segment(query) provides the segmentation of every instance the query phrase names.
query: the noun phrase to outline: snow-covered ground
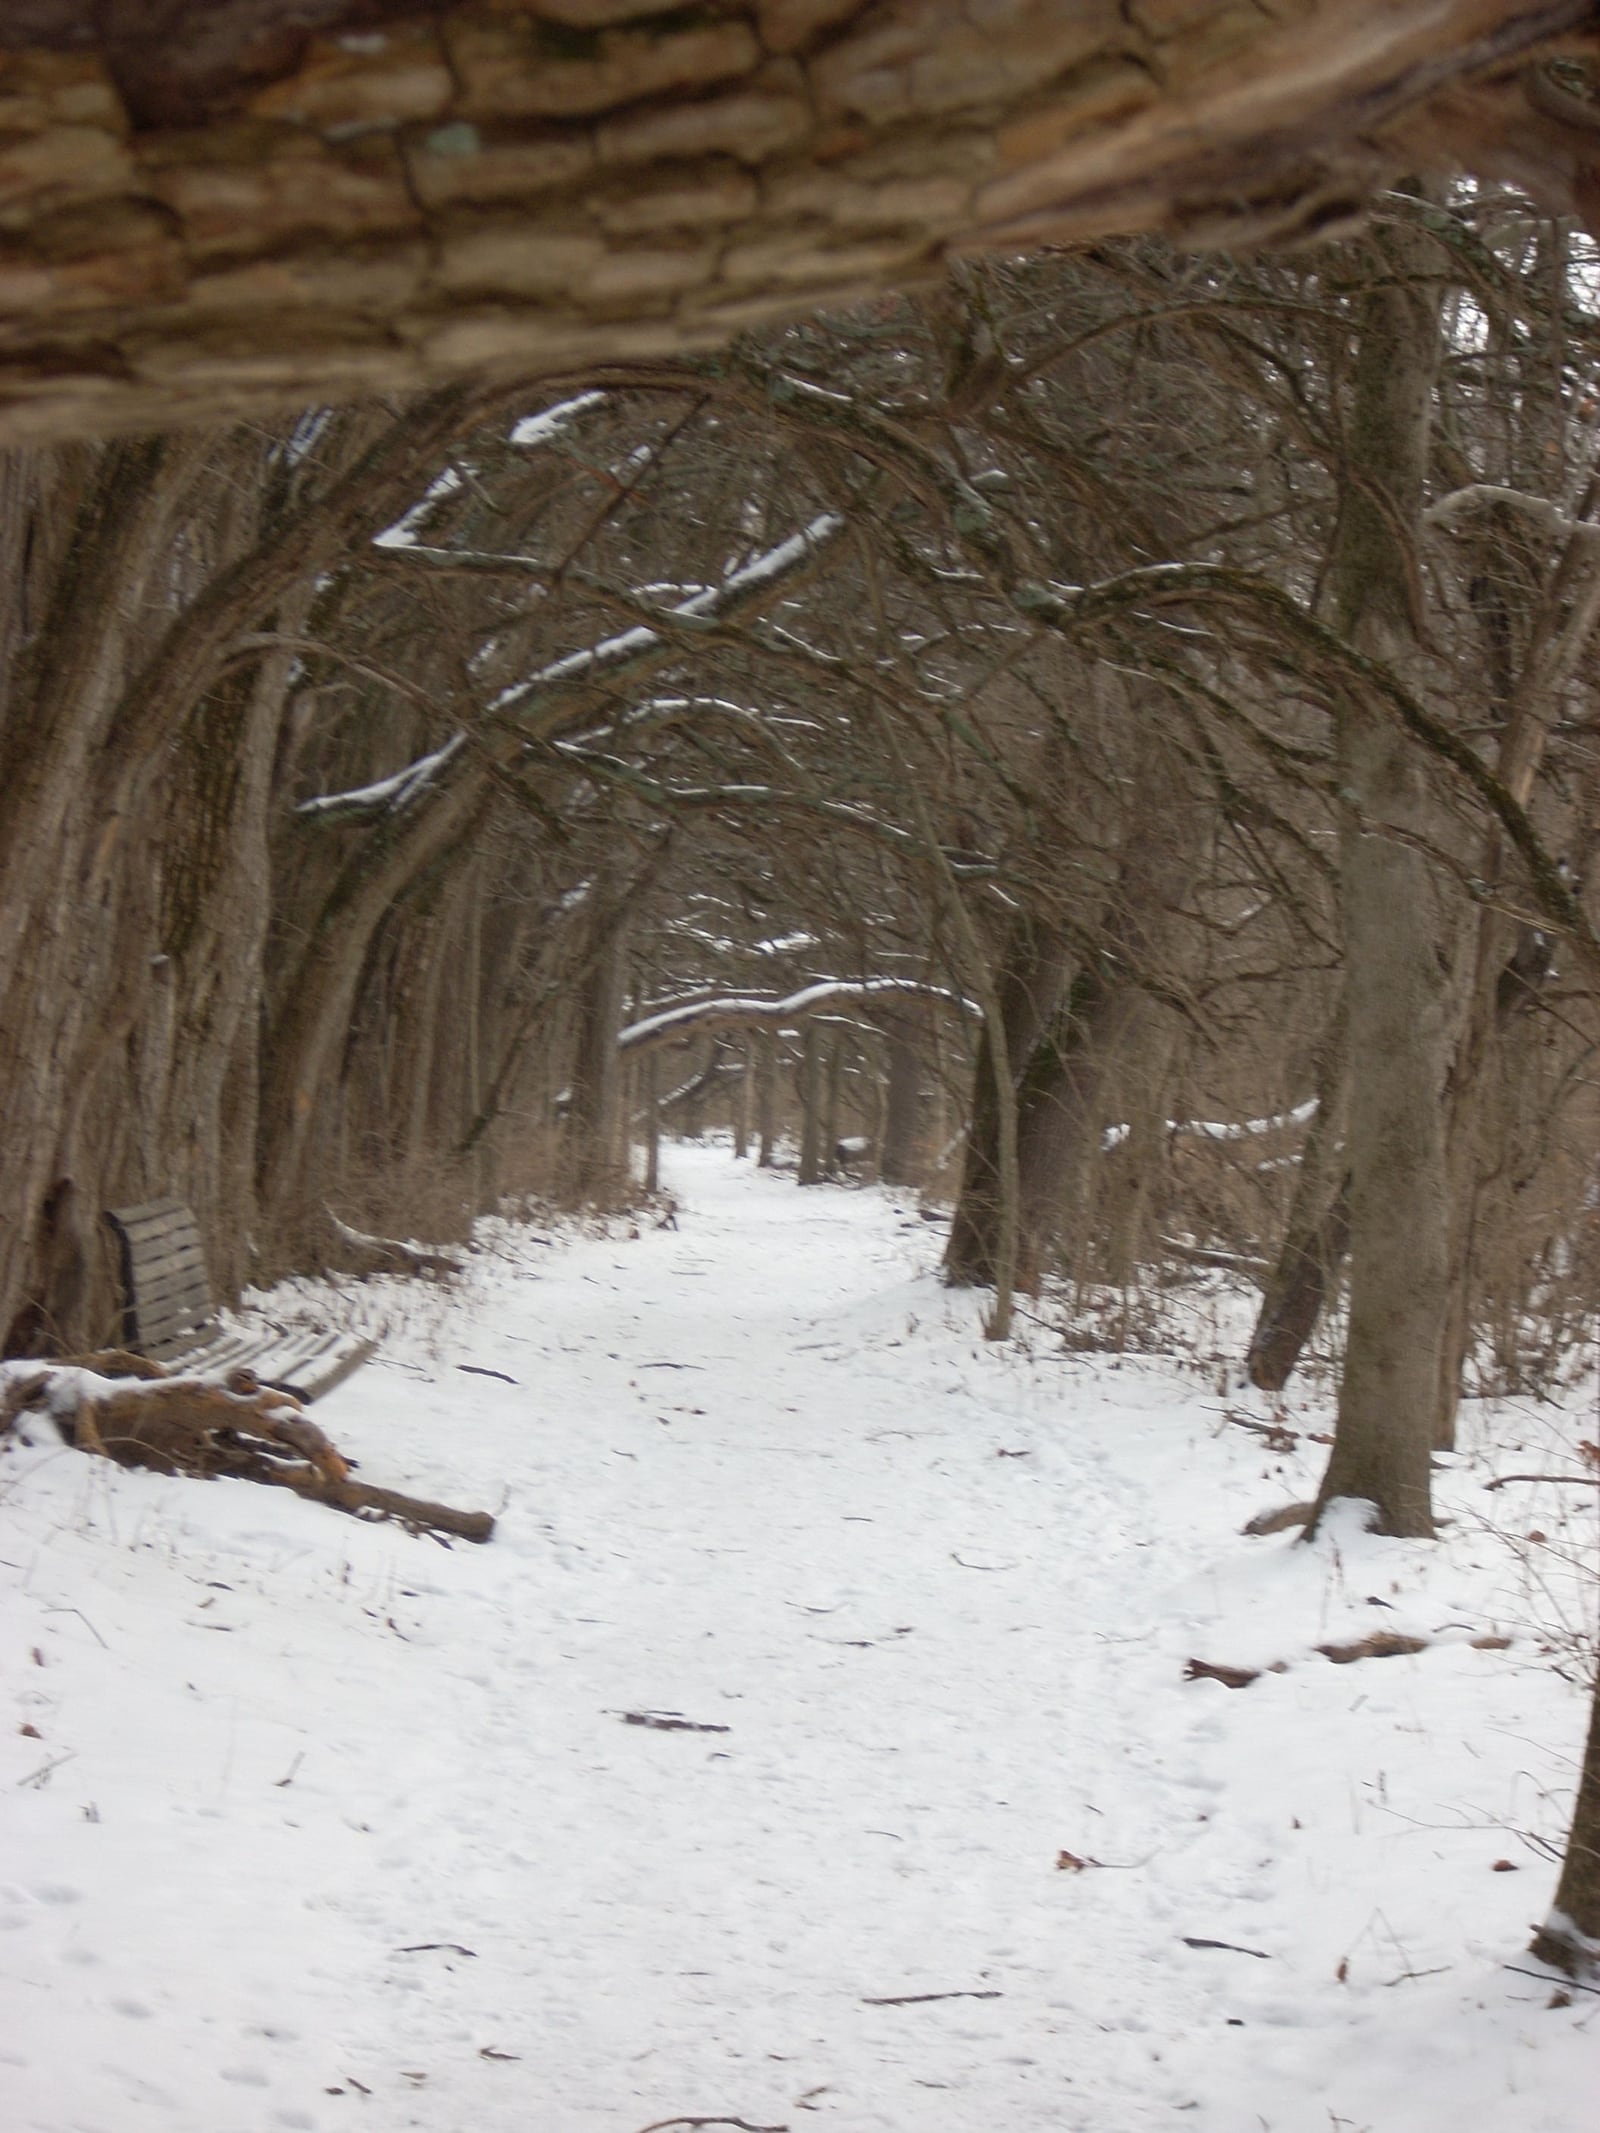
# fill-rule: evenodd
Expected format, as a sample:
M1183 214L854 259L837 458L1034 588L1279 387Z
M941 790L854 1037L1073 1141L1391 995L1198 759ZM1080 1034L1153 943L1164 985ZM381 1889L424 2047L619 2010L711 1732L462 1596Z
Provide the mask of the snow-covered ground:
M1238 1536L1247 1514L1308 1491L1322 1448L1277 1452L1230 1420L1215 1376L1157 1359L1072 1356L1037 1325L1004 1350L978 1338L976 1301L937 1286L938 1232L888 1194L796 1187L703 1148L669 1154L679 1227L547 1243L508 1229L450 1303L422 1291L379 1359L317 1410L368 1479L503 1514L491 1546L447 1548L257 1487L129 1474L60 1447L37 1422L0 1457L0 2123L11 2133L398 2133L627 2133L677 2117L856 2133L1462 2133L1589 2133L1600 2066L1600 1997L1557 2008L1521 1950L1549 1901L1584 1718L1579 1643L1594 1564L1595 1490L1483 1486L1490 1471L1549 1470L1586 1421L1520 1406L1473 1418L1494 1439L1441 1478L1452 1525L1437 1547L1378 1541L1346 1525L1318 1545ZM1418 1655L1334 1666L1314 1646L1384 1628L1438 1637ZM1239 1690L1182 1677L1188 1659L1288 1667ZM1316 1398L1289 1410L1295 1431L1326 1427ZM707 1731L627 1722L674 1714Z

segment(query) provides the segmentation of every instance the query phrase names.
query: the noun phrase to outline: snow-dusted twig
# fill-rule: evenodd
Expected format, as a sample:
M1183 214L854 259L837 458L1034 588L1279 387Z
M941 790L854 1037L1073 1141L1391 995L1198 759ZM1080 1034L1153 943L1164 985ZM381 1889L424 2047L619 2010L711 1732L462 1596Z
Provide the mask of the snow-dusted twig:
M843 529L845 520L837 513L819 513L803 529L713 586L665 611L658 627L642 623L580 651L566 655L500 692L490 707L496 713L520 712L544 690L581 680L599 680L613 670L624 668L638 655L658 649L670 634L701 624L714 624L727 608L768 589L827 547Z

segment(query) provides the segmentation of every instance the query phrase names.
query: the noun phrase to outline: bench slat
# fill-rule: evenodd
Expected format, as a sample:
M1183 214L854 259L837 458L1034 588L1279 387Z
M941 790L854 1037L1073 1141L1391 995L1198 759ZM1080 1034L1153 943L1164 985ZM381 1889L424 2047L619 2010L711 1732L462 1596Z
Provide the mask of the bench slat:
M204 1261L204 1247L198 1235L189 1232L167 1234L154 1238L132 1237L128 1246L130 1257L141 1270L154 1272L167 1263Z
M174 1297L165 1303L154 1303L134 1313L141 1330L151 1340L166 1340L181 1327L188 1327L197 1333L209 1326L214 1315L206 1302L192 1303Z
M121 1245L126 1295L127 1337L130 1345L178 1373L216 1376L247 1367L265 1384L282 1386L309 1402L331 1390L374 1354L378 1342L324 1331L284 1332L276 1328L224 1328L217 1323L201 1234L192 1208L172 1197L107 1212Z
M165 1277L158 1283L148 1284L136 1282L134 1291L138 1315L142 1318L159 1308L198 1308L202 1316L210 1316L210 1295L208 1285L202 1280L196 1280L191 1271Z
M316 1374L304 1380L303 1397L310 1402L324 1397L364 1365L376 1352L379 1345L377 1339L365 1338L357 1341L353 1347L329 1359L326 1367L319 1366Z
M129 1221L118 1217L113 1217L135 1250L148 1249L167 1239L199 1240L198 1226L191 1210L181 1208L174 1211Z
M192 1339L208 1332L215 1318L207 1299L172 1299L141 1308L134 1313L137 1329L146 1340L168 1340L181 1331L187 1331Z
M180 1335L193 1346L198 1338L208 1337L214 1323L209 1311L173 1308L138 1313L138 1327L148 1342L169 1342Z
M359 1368L376 1350L376 1340L354 1340L337 1333L310 1333L299 1334L231 1335L174 1359L176 1367L186 1373L218 1375L249 1367L264 1384L282 1386L308 1402L323 1396Z
M192 1288L197 1295L210 1295L211 1286L205 1277L205 1261L194 1254L185 1258L164 1258L151 1268L134 1265L134 1281L138 1284L140 1297L150 1297L170 1288Z
M162 1221L173 1216L181 1216L194 1223L193 1211L183 1201L169 1197L130 1207L109 1211L111 1219L123 1228L135 1228Z

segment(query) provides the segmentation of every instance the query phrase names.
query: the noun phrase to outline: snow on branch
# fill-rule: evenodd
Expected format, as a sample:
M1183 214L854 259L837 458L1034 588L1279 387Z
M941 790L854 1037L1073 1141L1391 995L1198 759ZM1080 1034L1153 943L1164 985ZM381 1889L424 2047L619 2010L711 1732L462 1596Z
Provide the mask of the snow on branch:
M675 605L662 616L664 626L715 622L729 609L773 587L827 545L844 529L843 516L826 511L815 516L806 527L722 580L719 584ZM501 692L490 707L496 714L518 709L547 689L581 680L597 680L661 645L669 631L640 623L582 651L563 656Z
M558 402L536 415L520 419L509 432L509 443L518 448L534 448L550 442L570 428L575 417L603 403L607 396L602 390L588 390Z
M396 817L430 788L437 777L466 745L466 733L460 730L442 746L389 777L361 788L310 798L298 804L296 814L326 823Z
M445 497L458 492L464 485L460 472L451 466L442 471L429 486L422 497L405 512L400 519L373 537L372 545L380 549L405 549L414 546L418 529L425 524L435 505Z
M1600 538L1600 524L1574 520L1552 502L1516 489L1487 483L1471 483L1437 500L1424 514L1424 524L1452 529L1461 518L1499 506L1513 510L1534 522L1541 531L1562 539L1574 538L1590 543Z
M1184 1121L1166 1120L1166 1132L1173 1137L1194 1137L1219 1142L1236 1142L1307 1124L1317 1114L1318 1101L1313 1097L1286 1113L1236 1122L1220 1122L1197 1120ZM1126 1122L1106 1127L1101 1144L1107 1152L1119 1146L1128 1138L1131 1128Z
M766 1027L791 1021L842 1001L907 996L948 1003L973 1016L982 1012L974 1003L949 990L917 980L887 977L861 980L824 979L783 998L748 995L714 997L674 1006L623 1028L618 1039L618 1050L636 1049L693 1028Z

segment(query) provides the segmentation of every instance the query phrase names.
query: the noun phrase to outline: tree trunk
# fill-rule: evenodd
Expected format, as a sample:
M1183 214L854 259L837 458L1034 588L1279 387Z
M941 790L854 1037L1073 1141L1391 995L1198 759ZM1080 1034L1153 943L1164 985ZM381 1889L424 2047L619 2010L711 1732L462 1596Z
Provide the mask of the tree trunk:
M1446 1053L1445 974L1439 888L1417 843L1435 826L1417 750L1378 707L1352 694L1343 702L1337 739L1343 812L1340 857L1351 1077L1348 1144L1350 1182L1350 1320L1332 1452L1318 1498L1318 1515L1334 1498L1361 1498L1375 1505L1379 1529L1395 1535L1432 1536L1430 1461L1445 1291L1445 1187L1442 1118ZM1439 336L1434 254L1426 238L1396 232L1373 261L1378 277L1361 304L1353 406L1345 440L1349 461L1332 572L1338 624L1354 647L1408 679L1418 672L1411 552L1420 517Z
M1327 1302L1349 1244L1349 1178L1345 1144L1350 1069L1345 999L1341 998L1317 1051L1317 1108L1307 1131L1283 1245L1267 1284L1247 1354L1246 1371L1251 1383L1264 1390L1277 1393L1287 1384Z
M592 900L589 948L579 990L577 1044L566 1125L572 1190L580 1200L607 1202L618 1190L621 1137L621 1065L617 1042L627 990L630 902L612 881L596 885Z
M824 1102L821 1033L814 1022L808 1021L804 1030L799 1079L799 1095L802 1119L797 1182L802 1186L812 1186L821 1182L824 1176L822 1107Z
M1024 1065L1018 1091L1019 1244L1018 1279L1023 1288L1036 1294L1043 1278L1046 1255L1063 1226L1081 1237L1086 1185L1092 1158L1099 1097L1109 1054L1119 1041L1135 1000L1129 988L1096 956L1081 967L1060 1010Z
M736 0L717 12L649 14L628 0L515 5L423 0L179 0L155 9L85 0L37 0L5 12L16 173L8 180L6 360L0 434L14 441L257 416L263 408L401 393L488 368L525 376L702 346L789 315L931 276L949 251L1162 231L1193 241L1242 243L1314 233L1400 167L1468 161L1584 205L1587 141L1527 97L1515 62L1544 41L1589 19L1587 0L1321 0L1219 15L1216 0L1035 0L976 13L958 0ZM1495 80L1457 98L1453 84L1489 72Z
M920 1025L895 1015L886 1019L887 1080L879 1172L883 1184L900 1187L919 1183L923 1166L923 1051L916 1038Z
M1169 1137L1166 1129L1169 1090L1177 1047L1175 1031L1169 1026L1150 1048L1143 1071L1119 1080L1118 1101L1126 1108L1128 1132L1121 1148L1101 1160L1101 1191L1095 1221L1102 1240L1105 1280L1116 1287L1131 1288L1145 1257L1151 1204L1168 1162Z
M991 1286L996 1281L1001 1225L1002 1182L999 1146L1002 1120L990 1019L987 1015L978 1048L962 1177L944 1257L944 1277L953 1286ZM1028 1060L1047 1019L1053 1014L1071 965L1071 952L1062 933L1025 913L1013 921L995 984L1007 1056L1013 1063Z
M824 1174L835 1176L838 1168L838 1149L841 1133L844 1079L851 1041L841 1033L836 1033L828 1049L823 1117L821 1158Z
M641 1065L643 1106L645 1114L645 1141L646 1159L644 1185L647 1193L654 1194L660 1190L660 1115L658 1097L659 1056L654 1047L646 1050Z
M1597 1681L1576 1802L1562 1870L1551 1911L1532 1942L1533 1954L1583 1981L1600 1978L1600 1685Z
M735 1093L733 1111L733 1153L735 1160L743 1161L747 1156L750 1134L752 1078L751 1069L751 1044L747 1043L741 1050L738 1083Z
M758 1167L770 1168L774 1160L777 1125L777 1038L771 1032L761 1032L754 1038L757 1099Z
M1184 791L1157 738L1144 743L1134 806L1112 894L1102 915L1098 951L1082 963L1059 1012L1033 1051L1019 1079L1019 1280L1037 1291L1048 1254L1059 1236L1070 1237L1077 1258L1087 1243L1091 1184L1100 1149L1104 1091L1140 1078L1139 1055L1160 1049L1166 1016L1153 996L1167 973L1174 917L1193 874L1202 812Z
M8 643L0 731L0 1191L11 1218L0 1232L0 1328L10 1349L91 1347L117 1324L116 1270L102 1224L105 1207L173 1191L194 1202L219 1286L241 1278L252 1220L246 1151L253 1127L253 1055L266 910L265 838L272 758L289 662L272 656L222 677L217 647L195 659L191 619L258 536L273 440L241 434L182 449L147 443L13 472L22 527L52 499L54 524L35 523L16 584L25 603L0 625ZM162 725L141 716L141 692L161 675ZM153 759L138 744L159 734L164 746Z
M1462 1380L1470 1342L1480 1155L1479 1117L1483 1090L1512 1019L1550 974L1543 938L1488 904L1478 915L1465 1006L1449 1079L1446 1131L1450 1223L1447 1246L1447 1308L1442 1337L1434 1441L1441 1449L1453 1447ZM1584 532L1571 534L1530 621L1524 671L1502 677L1497 693L1502 716L1495 768L1508 793L1526 808L1570 682L1600 625L1600 564L1587 525L1600 498L1600 482L1592 478L1576 517ZM1496 825L1485 832L1477 872L1485 883L1498 882L1508 861L1503 834Z

